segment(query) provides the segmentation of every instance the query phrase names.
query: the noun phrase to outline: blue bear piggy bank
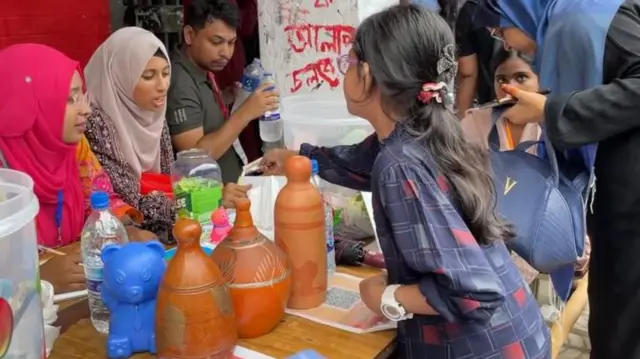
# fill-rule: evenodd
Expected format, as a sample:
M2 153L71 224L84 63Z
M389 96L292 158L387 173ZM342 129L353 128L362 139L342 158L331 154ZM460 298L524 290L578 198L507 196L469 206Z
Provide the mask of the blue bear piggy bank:
M112 359L127 358L138 352L145 352L156 353L155 340L155 318L156 298L161 280L167 266L163 260L164 248L162 244L156 241L142 243L130 243L123 246L117 245L107 245L102 252L102 259L104 263L103 280L101 291L105 307L110 311L109 334L107 341L107 356Z

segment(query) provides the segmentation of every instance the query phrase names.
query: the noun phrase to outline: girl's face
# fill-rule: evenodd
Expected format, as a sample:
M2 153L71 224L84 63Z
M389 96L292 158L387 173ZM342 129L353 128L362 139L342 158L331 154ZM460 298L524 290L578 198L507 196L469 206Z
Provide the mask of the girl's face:
M170 77L170 69L167 60L160 57L152 56L142 73L134 90L133 97L134 102L143 110L148 111L159 111L165 108L167 93L169 87Z
M363 86L361 77L358 72L358 67L359 61L352 49L346 56L341 57L339 65L338 64L340 71L344 74L343 87L343 91L349 113L357 116L358 108L357 100L363 97Z
M369 71L369 67L367 63L360 63L352 49L349 54L340 58L338 66L340 71L344 74L343 87L343 91L349 113L362 118L367 118L366 111L370 103L369 88L371 84L371 80Z
M532 39L525 33L519 29L514 27L507 28L497 28L490 30L493 37L503 42L504 48L507 50L515 50L531 56L534 55L537 47L535 41Z
M538 77L533 72L529 64L519 58L509 58L497 67L494 76L494 86L497 98L503 98L508 95L501 89L501 85L508 84L523 90L528 91L535 92L539 91Z
M65 113L62 138L63 142L70 144L77 144L81 139L86 129L87 117L90 111L89 105L83 90L83 81L78 71L75 71L71 80Z

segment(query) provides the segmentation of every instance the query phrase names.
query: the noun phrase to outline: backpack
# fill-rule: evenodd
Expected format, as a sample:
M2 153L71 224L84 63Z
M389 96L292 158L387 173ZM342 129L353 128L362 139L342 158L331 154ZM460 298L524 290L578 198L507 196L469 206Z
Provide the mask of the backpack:
M494 129L489 136L491 163L497 199L497 212L515 226L516 238L506 245L540 272L550 274L556 292L564 301L568 298L573 278L574 264L584 251L586 232L586 203L585 198L592 182L592 173L586 170L581 162L568 160L554 148L543 129L542 141L530 141L519 144L514 150L501 152L496 144L497 134ZM530 154L525 151L534 145L541 145L546 155L547 159ZM499 116L494 116L494 124Z

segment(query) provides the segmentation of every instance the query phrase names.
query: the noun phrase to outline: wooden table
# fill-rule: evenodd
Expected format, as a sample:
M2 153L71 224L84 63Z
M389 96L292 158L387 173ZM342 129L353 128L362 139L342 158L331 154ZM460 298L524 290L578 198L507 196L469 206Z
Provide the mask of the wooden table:
M356 334L320 324L298 317L287 314L281 324L272 332L259 338L247 340L240 340L239 345L279 359L288 357L300 351L307 349L313 349L329 359L384 359L390 355L394 347L395 331L388 331L366 334ZM62 326L62 334L56 341L49 359L106 359L106 336L102 335L95 331L90 322L87 301L83 300L67 303L61 303L59 312L57 325ZM381 273L378 269L363 267L338 268L338 272L349 274L361 277L367 277ZM131 357L137 359L156 358L148 354L141 354Z

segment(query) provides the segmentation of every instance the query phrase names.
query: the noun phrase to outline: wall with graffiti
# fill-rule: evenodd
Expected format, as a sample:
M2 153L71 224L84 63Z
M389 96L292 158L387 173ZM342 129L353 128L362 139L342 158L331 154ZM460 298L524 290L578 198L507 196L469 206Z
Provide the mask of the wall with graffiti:
M261 59L266 68L275 74L283 96L313 92L341 91L342 76L339 71L336 60L340 55L347 54L351 46L352 38L360 18L373 12L375 8L382 8L398 1L386 0L259 0L259 15Z

